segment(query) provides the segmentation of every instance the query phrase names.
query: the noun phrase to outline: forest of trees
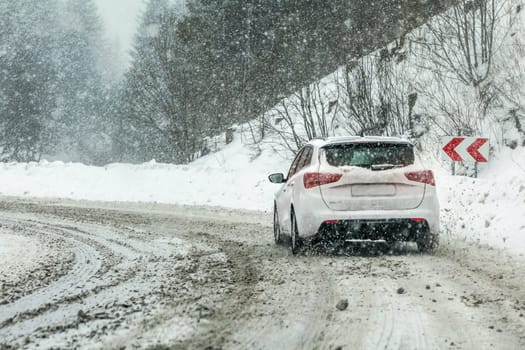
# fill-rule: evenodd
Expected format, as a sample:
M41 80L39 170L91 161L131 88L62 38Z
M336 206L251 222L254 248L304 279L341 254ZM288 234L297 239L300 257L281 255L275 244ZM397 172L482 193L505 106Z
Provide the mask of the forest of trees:
M43 158L98 164L120 161L142 162L154 159L161 162L186 163L207 152L207 138L224 132L233 125L255 120L290 94L303 94L304 88L341 66L347 67L347 87L368 83L367 76L376 72L356 63L360 57L396 39L403 46L404 35L423 23L431 14L443 11L451 1L377 1L370 4L340 0L188 0L187 12L181 13L167 0L148 0L136 34L129 67L123 76L115 79L116 58L104 35L104 28L93 0L0 0L0 161L37 161ZM381 74L384 87L397 102L396 108L369 116L373 121L400 112L405 120L397 124L377 129L378 124L371 125L375 130L399 130L412 127L413 120L405 116L412 111L417 95L408 90L405 96L394 96L398 78L383 69ZM366 114L366 106L349 105L357 93L346 89L349 99L339 110L358 117ZM371 127L364 121L354 120L348 123L351 133ZM261 122L257 132L263 137L268 123ZM435 30L433 40L439 44L439 32ZM488 0L478 0L471 4L488 3Z
M0 0L0 159L4 161L26 161L39 160L43 155L68 160L82 159L87 162L97 162L102 160L101 150L108 146L109 138L104 131L104 102L109 91L111 72L107 71L112 65L111 51L105 42L102 24L92 0L69 0L65 2L58 0L20 0L14 1Z
M343 1L333 1L329 6L323 1L266 1L258 0L192 1L188 3L189 13L182 15L173 8L168 0L152 0L148 2L135 38L130 68L121 80L111 80L115 57L104 36L104 29L93 0L0 0L0 156L3 161L33 161L43 157L97 164L118 161L140 162L155 158L159 161L181 163L190 161L203 150L205 138L225 130L232 125L255 117L288 93L306 82L329 72L345 53L340 44L347 34Z
M168 0L151 0L145 12L136 39L132 65L125 78L125 123L129 137L120 139L132 143L119 146L125 149L135 149L137 159L156 158L161 161L182 163L190 161L205 147L205 138L223 131L232 125L253 119L273 105L280 99L304 84L333 70L338 60L345 55L345 48L341 45L349 30L344 24L346 16L341 1L310 1L307 6L298 1L261 0L197 1L189 4L189 13L182 17L170 9Z

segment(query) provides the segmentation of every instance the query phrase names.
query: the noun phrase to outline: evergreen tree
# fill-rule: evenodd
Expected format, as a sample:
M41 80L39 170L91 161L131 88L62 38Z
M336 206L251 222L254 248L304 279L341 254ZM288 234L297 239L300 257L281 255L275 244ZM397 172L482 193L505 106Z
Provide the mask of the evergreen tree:
M96 6L92 0L67 0L63 13L61 28L55 59L58 66L58 78L57 83L59 90L57 97L56 123L55 127L60 141L58 147L60 158L67 160L78 160L90 163L101 163L104 159L105 149L109 147L107 137L104 131L103 109L107 87L103 85L105 44L102 23L98 15Z
M152 0L147 3L146 9L142 16L141 23L136 35L134 49L132 53L132 65L126 76L125 92L123 92L124 102L121 108L125 110L124 120L117 138L131 146L136 161L146 160L153 158L162 161L174 161L177 152L169 130L173 111L173 96L170 95L168 87L170 83L166 63L162 63L162 58L168 57L168 52L158 46L162 43L159 38L162 26L166 26L169 15L169 5L167 0Z
M24 0L16 1L0 0L0 132L2 137L0 143L0 155L2 160L30 161L39 159L43 156L68 160L81 160L87 162L100 162L108 146L108 139L103 133L105 121L101 112L104 104L105 90L101 82L104 42L101 22L97 14L93 0Z
M22 0L14 2L7 0L0 0L0 7L0 144L0 156L2 160L10 160L23 161L38 160L42 154L49 152L53 147L53 130L49 128L55 106L54 98L56 70L53 64L53 51L55 42L56 14L58 3L54 0L45 0L37 2L29 0Z

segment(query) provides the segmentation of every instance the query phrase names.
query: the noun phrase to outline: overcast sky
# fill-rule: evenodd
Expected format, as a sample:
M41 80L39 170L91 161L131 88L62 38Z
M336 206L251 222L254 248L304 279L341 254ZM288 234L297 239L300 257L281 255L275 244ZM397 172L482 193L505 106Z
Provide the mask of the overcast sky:
M94 0L99 8L99 12L103 19L105 27L107 31L107 36L111 43L118 42L121 53L121 57L129 63L130 59L129 53L132 48L134 35L138 27L141 15L148 0ZM171 2L180 13L186 13L186 0L171 0Z
M128 57L127 54L130 50L132 46L133 36L138 25L140 15L144 9L145 0L95 0L99 8L100 13L104 21L105 26L108 32L108 38L113 42L118 38L123 57Z

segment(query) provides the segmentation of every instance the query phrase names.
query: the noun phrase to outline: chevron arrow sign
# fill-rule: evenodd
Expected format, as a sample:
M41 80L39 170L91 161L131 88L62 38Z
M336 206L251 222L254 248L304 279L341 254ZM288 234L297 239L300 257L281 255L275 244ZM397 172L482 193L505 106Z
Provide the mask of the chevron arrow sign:
M443 138L442 157L447 160L473 162L488 162L489 156L489 138L473 137L454 137L448 136Z

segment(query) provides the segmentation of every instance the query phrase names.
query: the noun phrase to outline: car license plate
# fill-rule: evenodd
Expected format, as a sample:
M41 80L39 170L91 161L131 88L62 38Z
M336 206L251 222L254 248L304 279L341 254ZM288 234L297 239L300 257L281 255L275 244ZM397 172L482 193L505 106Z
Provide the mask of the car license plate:
M396 187L392 184L362 184L358 185L352 185L352 196L357 197L364 197L371 196L375 197L382 196L395 196L396 192Z

